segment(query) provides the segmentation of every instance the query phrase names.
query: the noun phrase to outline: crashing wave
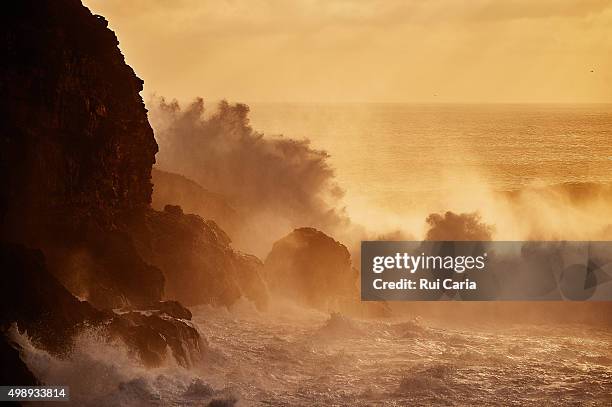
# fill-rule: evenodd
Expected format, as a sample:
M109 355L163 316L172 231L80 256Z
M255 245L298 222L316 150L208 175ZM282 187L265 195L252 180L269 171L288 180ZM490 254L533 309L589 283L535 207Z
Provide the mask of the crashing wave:
M318 329L317 333L319 336L332 337L348 337L361 336L365 333L363 329L359 327L357 323L349 317L337 312L331 313L329 318L322 327Z

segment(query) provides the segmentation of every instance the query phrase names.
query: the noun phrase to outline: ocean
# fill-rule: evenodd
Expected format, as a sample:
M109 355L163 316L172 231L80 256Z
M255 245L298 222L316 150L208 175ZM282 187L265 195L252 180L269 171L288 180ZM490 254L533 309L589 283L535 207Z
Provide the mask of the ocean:
M358 320L335 314L330 315L285 304L265 314L258 313L250 304L241 302L230 310L206 306L193 308L194 322L208 342L202 359L187 370L170 361L158 368L145 368L130 356L121 343L104 343L95 332L85 332L78 337L71 355L60 359L34 347L24 335L16 335L25 350L25 360L36 375L49 383L70 386L71 405L86 406L376 406L486 405L490 406L549 405L552 400L559 406L571 405L610 406L612 390L612 334L606 330L588 326L522 325L493 328L470 326L441 326L414 317L383 320Z
M250 114L252 127L268 136L281 134L286 137L310 139L314 147L328 152L339 183L346 193L345 200L348 212L354 219L363 223L371 223L371 219L387 219L390 215L393 223L417 212L454 210L459 211L483 211L481 191L517 191L529 187L543 187L563 184L608 183L612 182L612 105L514 104L466 105L443 104L429 105L407 104L293 104L253 103Z

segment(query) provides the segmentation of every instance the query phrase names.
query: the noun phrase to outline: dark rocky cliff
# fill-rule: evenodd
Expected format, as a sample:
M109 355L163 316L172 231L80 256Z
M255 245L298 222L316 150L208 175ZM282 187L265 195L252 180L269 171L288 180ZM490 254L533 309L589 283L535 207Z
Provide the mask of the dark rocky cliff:
M41 248L47 257L49 269L73 291L82 291L103 306L115 306L125 301L144 302L161 298L164 280L159 270L145 264L131 247L122 225L126 219L140 216L151 200L150 174L157 147L140 94L143 83L126 63L118 47L118 40L103 17L95 16L77 0L36 1L27 0L4 4L0 32L0 45L3 57L0 61L0 112L0 231L0 237L4 240ZM76 254L86 257L74 271L65 260Z
M0 270L3 283L0 292L0 330L4 335L15 323L19 330L27 330L34 343L55 354L69 350L71 338L82 328L93 325L103 327L110 337L119 337L148 364L160 364L169 347L179 363L189 365L193 353L199 354L201 344L198 332L188 321L191 313L176 302L161 302L164 284L162 272L141 258L129 226L145 219L151 200L152 187L150 175L157 147L141 96L142 82L125 62L116 37L102 17L93 15L78 0L24 1L5 3L0 21L0 90L3 96L0 100ZM33 382L15 357L14 346L4 339L0 356L11 363L3 368L22 370L21 378L0 384L25 384ZM120 314L109 309L123 307ZM79 300L74 294L90 301Z
M58 355L69 350L71 340L83 327L102 327L110 338L119 337L148 365L159 365L170 350L180 365L190 365L205 343L191 322L191 312L175 301L161 301L166 283L169 296L194 304L230 305L244 295L263 308L267 302L267 291L260 275L262 264L258 259L232 250L227 235L212 221L185 214L178 207L159 212L151 209L151 171L157 147L140 94L143 84L120 54L117 39L104 18L92 15L78 0L26 1L8 3L3 10L0 29L0 45L3 56L0 65L1 112L0 131L0 270L3 284L0 290L0 333L5 334L15 326L26 331L36 345ZM15 346L3 336L0 357L22 373L20 381L2 384L26 384L34 382L24 365L16 359ZM215 203L220 211L232 210L220 201Z
M103 17L93 15L78 0L32 1L8 2L3 8L1 44L3 55L0 70L1 110L4 116L0 126L2 138L1 163L4 183L2 205L5 225L16 224L13 233L32 232L22 226L25 215L32 227L69 220L70 226L79 229L91 222L105 228L112 228L120 216L149 206L151 195L150 173L157 147L140 94L143 83L126 63L118 47L118 40Z
M94 326L102 328L109 338L120 338L148 365L158 365L164 360L169 348L177 361L184 365L189 365L194 357L199 355L203 344L197 331L190 323L191 313L176 302L153 302L140 311L127 308L118 312L98 310L85 301L79 301L47 271L43 255L40 251L27 249L20 245L8 244L0 244L0 270L2 270L3 283L0 287L0 332L7 332L13 323L21 331L27 331L28 335L35 344L54 354L61 354L70 348L71 340L82 328ZM4 347L0 346L0 357L11 357L10 346L5 340ZM0 382L2 384L27 384L20 380ZM16 368L19 364L13 364L9 368Z
M185 212L198 215L205 219L213 220L217 224L235 241L246 220L230 204L227 198L222 195L207 190L194 181L181 175L153 168L152 173L153 190L152 201L152 207L162 212L166 205L179 205Z

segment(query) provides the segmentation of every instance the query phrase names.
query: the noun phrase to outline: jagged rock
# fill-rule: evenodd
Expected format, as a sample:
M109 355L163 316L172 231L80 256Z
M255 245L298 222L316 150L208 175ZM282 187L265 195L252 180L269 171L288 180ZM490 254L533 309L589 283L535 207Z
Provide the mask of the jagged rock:
M75 334L79 328L89 323L100 323L106 318L104 314L96 309L86 302L81 302L66 290L46 269L43 255L40 251L27 249L22 246L10 244L0 244L0 266L3 282L0 286L0 326L5 330L14 322L18 322L18 327L21 331L26 330L34 342L44 346L48 350L58 352L63 351L71 336Z
M176 359L180 364L187 365L201 352L201 341L199 333L187 320L191 318L191 313L177 302L163 302L148 305L151 309L146 311L132 310L125 313L117 313L97 310L86 301L80 301L67 290L46 270L43 256L40 251L27 249L22 246L10 244L0 244L0 268L3 272L3 283L0 287L0 329L5 332L14 322L20 331L26 331L34 343L53 353L61 354L69 350L72 337L82 329L88 327L105 327L109 337L118 337L125 341L147 364L157 365L165 358L167 346L171 348Z
M238 252L234 252L235 256L233 259L233 270L238 280L243 295L254 303L258 309L263 310L267 309L268 303L268 289L263 277L263 264L261 260L255 256Z
M162 272L157 268L145 262L140 256L130 235L124 231L113 231L92 236L85 242L77 247L62 247L61 238L58 245L51 246L47 245L45 252L50 271L73 293L81 298L86 299L99 309L108 309L124 307L129 304L140 307L160 300L163 294L164 278Z
M29 226L50 225L64 229L79 229L89 222L111 228L121 215L149 206L151 193L150 173L157 147L140 94L143 83L126 63L118 47L118 40L103 17L94 15L77 0L34 1L25 0L5 4L0 39L3 55L0 67L0 82L4 97L0 101L4 117L0 124L2 139L1 171L4 198L3 209L14 216L15 232L31 232L24 229L23 218L28 215Z
M153 190L152 201L152 207L157 210L163 210L166 205L179 205L185 212L199 215L204 219L209 219L214 221L234 239L244 221L223 195L211 192L207 190L194 181L181 175L153 168L152 173Z
M117 46L117 39L104 18L94 15L77 0L26 0L4 4L0 29L0 89L3 94L0 104L0 245L0 328L4 331L13 323L28 333L34 344L58 354L68 351L73 336L86 326L106 327L109 336L119 336L142 356L152 353L163 355L169 345L180 363L187 363L187 352L199 351L199 333L185 321L191 314L177 303L159 303L163 294L164 278L159 269L146 263L139 254L127 226L133 222L143 222L151 200L152 187L150 173L157 147L140 93L143 84L124 60ZM109 309L127 305L133 307L160 307L147 318L117 315ZM77 299L67 288L95 304ZM19 368L17 360L12 359L10 368ZM32 251L24 246L41 248Z
M174 318L161 311L131 311L120 315L120 318L115 318L111 325L111 332L119 334L127 343L132 345L138 351L141 358L147 364L155 366L160 364L165 359L168 346L178 363L184 366L191 366L194 358L200 355L202 340L197 330L187 321Z
M25 0L4 4L0 29L0 47L3 56L0 62L0 113L0 239L39 248L47 255L49 270L75 292L83 293L99 306L116 306L127 300L137 303L160 300L163 287L162 272L145 264L131 247L123 226L125 221L139 215L149 205L152 191L150 173L157 147L141 96L142 82L125 62L114 33L108 29L106 19L94 15L77 0L36 1ZM66 267L66 261L80 253L87 258L89 264L76 270Z
M20 354L20 349L18 344L14 343L4 336L0 334L0 366L3 366L0 370L0 382L2 385L23 386L35 386L40 384L33 374L21 359Z
M231 305L243 296L251 300L261 309L265 308L267 301L267 289L261 277L262 264L256 257L242 254L232 249L230 238L214 221L204 220L199 216L191 214L184 214L180 207L167 205L163 212L151 210L147 212L145 223L134 228L134 234L139 242L139 250L145 259L162 270L166 280L165 293L168 298L175 298L187 305L208 304L226 306Z
M358 276L357 272L352 266L349 252L346 247L332 238L313 228L299 228L275 243L265 262L265 277L271 290L295 299L309 306L325 310L335 307L335 303L354 297L357 287Z
M432 213L426 219L429 229L426 234L426 240L439 241L465 240L484 241L491 240L494 229L492 226L488 225L482 221L480 214L476 213L465 213L457 214L449 210L445 214Z

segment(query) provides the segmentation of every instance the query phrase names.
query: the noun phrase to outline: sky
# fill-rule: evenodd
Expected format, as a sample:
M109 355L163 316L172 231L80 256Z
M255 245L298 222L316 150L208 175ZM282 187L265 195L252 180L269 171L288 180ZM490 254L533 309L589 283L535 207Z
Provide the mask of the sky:
M145 82L145 93L186 100L199 96L211 100L225 99L235 102L290 102L545 103L587 103L612 102L612 0L222 0L83 0L92 12L105 16L116 33L126 60Z

